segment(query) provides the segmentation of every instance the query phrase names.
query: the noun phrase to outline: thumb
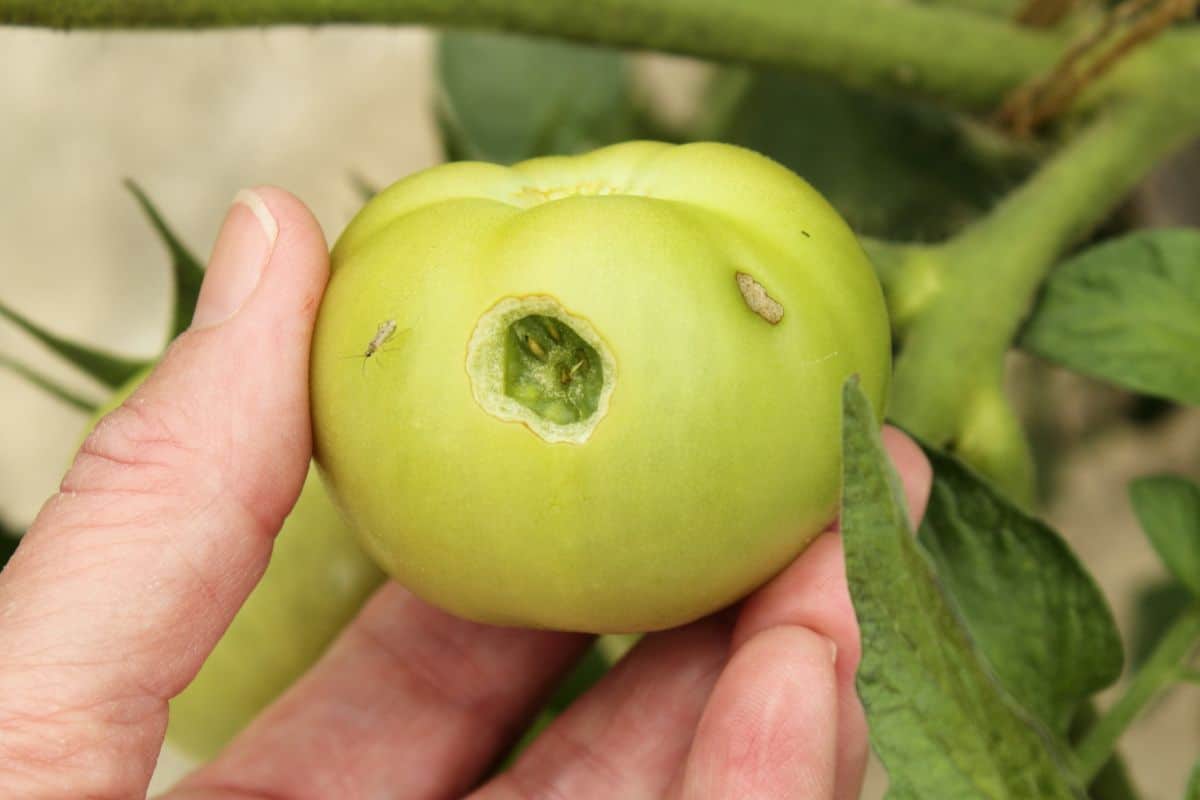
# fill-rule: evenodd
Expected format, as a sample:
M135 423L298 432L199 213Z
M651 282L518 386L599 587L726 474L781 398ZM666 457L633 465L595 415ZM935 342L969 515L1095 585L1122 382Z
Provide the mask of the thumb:
M299 201L279 189L240 192L223 225L209 263L191 328L174 342L157 368L122 406L102 420L85 442L58 493L45 504L0 580L0 796L141 796L156 758L166 724L166 701L187 685L265 569L274 536L298 495L309 463L308 359L313 320L328 273L327 247L317 222Z

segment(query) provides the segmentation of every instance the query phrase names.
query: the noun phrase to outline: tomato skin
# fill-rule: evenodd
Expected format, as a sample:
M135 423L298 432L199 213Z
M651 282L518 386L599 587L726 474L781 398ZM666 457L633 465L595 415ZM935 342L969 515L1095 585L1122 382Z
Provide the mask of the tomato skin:
M384 581L384 575L358 544L326 494L316 470L311 465L300 495L277 536L267 569L191 683L169 703L167 742L197 760L209 760L315 662L340 631L352 619L371 592ZM146 379L146 370L116 392L89 424L90 431L101 416L117 407Z
M840 481L840 389L847 376L856 374L881 415L891 368L888 322L880 286L858 242L836 212L806 182L763 156L729 145L629 142L581 156L535 159L509 168L477 163L444 164L400 181L373 199L351 223L333 251L333 274L319 314L313 346L311 384L317 460L339 505L378 564L420 596L461 616L490 623L594 632L644 631L680 625L737 600L786 565L834 516ZM480 400L487 362L474 348L487 337L487 315L505 304L530 303L530 314L552 314L594 343L605 361L607 396L582 439L554 440L534 422L500 414ZM740 273L782 309L781 319L751 307ZM395 335L366 358L371 339L391 321Z

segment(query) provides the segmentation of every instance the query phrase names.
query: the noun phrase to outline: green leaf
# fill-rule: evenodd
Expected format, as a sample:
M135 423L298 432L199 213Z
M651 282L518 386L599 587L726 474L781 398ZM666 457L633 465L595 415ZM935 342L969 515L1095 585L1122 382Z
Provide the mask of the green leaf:
M1133 602L1133 618L1129 640L1129 663L1131 671L1137 671L1147 659L1163 636L1170 628L1172 623L1189 608L1196 599L1191 590L1174 578L1164 578L1143 586L1136 592Z
M1200 596L1200 487L1184 478L1170 475L1160 475L1137 479L1131 483L1129 489L1132 505L1142 527L1167 568L1196 596ZM1192 358L1200 358L1200 350L1192 354Z
M741 144L772 157L808 180L837 208L859 234L893 239L935 241L950 235L989 207L1015 177L1013 170L977 152L951 112L918 105L907 99L881 97L814 77L779 71L752 71L737 67L715 73L697 134ZM740 93L740 102L733 106L730 94ZM750 76L743 86L736 76ZM718 120L726 120L724 131Z
M1138 800L1139 794L1124 760L1119 753L1114 753L1087 787L1087 793L1090 800ZM1098 720L1099 716L1093 701L1088 701L1082 705L1072 721L1068 740L1074 745L1081 741Z
M1185 793L1184 800L1200 800L1200 760L1198 760L1192 769L1189 777Z
M1192 404L1200 404L1200 267L1200 230L1160 230L1136 233L1093 247L1055 269L1043 289L1042 295L1019 340L1026 350L1069 368L1133 390Z
M623 658L642 638L642 634L607 634L600 637L597 641L596 646L610 664L614 664Z
M187 249L171 229L143 190L132 179L126 179L125 185L134 196L168 250L172 262L174 282L174 307L169 335L171 339L183 332L189 325L194 312L204 274L203 266Z
M1040 521L1023 512L957 459L926 447L935 478L919 541L930 557L942 587L962 617L979 650L1009 694L1043 724L1064 736L1075 713L1087 698L1119 678L1123 661L1121 640L1111 612L1099 588L1059 535Z
M448 113L440 104L433 110L444 157L446 161L465 161L482 158L474 154L464 141L465 135L450 118Z
M1008 697L994 679L939 586L930 564L912 536L901 486L887 459L869 403L853 379L844 388L844 493L841 519L850 591L861 629L863 652L857 687L867 713L873 745L888 770L893 797L969 798L1083 798L1082 789L1066 767L1060 744Z
M0 519L0 570L2 570L15 551L19 543L20 533L16 530L10 527L4 520Z
M623 55L616 51L514 35L448 31L440 36L437 54L437 75L439 82L438 114L448 158L511 163L538 155L578 153L630 138L634 123L630 75Z
M378 187L359 172L350 172L349 179L356 193L364 203L370 201L379 191Z
M614 645L606 641L613 637L604 636L597 639L571 671L558 685L549 700L518 741L513 745L497 767L497 771L506 770L551 722L604 676L615 662L606 652Z
M0 302L0 316L9 320L41 342L49 349L101 383L112 388L119 387L151 362L131 359L75 343L55 335Z
M557 712L563 711L607 673L612 663L605 654L598 639L587 651L583 657L557 687L547 706Z
M65 403L87 414L94 413L99 406L100 401L87 398L64 386L60 383L30 366L0 353L0 367L9 370L25 380Z

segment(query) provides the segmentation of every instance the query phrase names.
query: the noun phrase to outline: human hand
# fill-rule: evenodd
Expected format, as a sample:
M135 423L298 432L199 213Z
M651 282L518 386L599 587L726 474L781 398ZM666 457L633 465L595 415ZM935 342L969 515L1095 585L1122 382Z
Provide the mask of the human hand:
M48 501L0 579L0 797L123 798L144 796L166 729L167 701L190 681L266 567L274 536L300 490L310 455L307 366L313 320L328 273L326 244L314 218L294 197L269 187L239 196L215 246L192 328L178 339L142 387L90 435L56 496ZM320 662L216 758L173 789L172 798L427 798L471 795L480 800L528 798L852 798L858 795L866 754L866 723L853 686L859 646L837 532L825 532L782 574L735 608L675 630L651 634L534 742L509 770L477 787L548 690L589 644L585 636L491 627L456 619L423 603L394 583L383 586ZM911 510L919 517L929 491L929 468L918 448L895 430L884 430L885 442L903 478Z

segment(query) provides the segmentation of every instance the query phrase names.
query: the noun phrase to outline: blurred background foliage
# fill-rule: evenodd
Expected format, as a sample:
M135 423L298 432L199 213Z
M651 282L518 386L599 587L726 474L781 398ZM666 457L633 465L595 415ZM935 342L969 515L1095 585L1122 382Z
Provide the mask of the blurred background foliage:
M935 106L849 89L830 81L792 73L736 67L705 68L700 96L685 121L665 119L638 83L628 57L614 51L512 35L452 32L440 35L437 53L437 117L446 157L511 163L539 155L576 153L635 137L674 141L719 140L742 145L769 155L805 177L839 209L857 231L868 236L931 242L947 237L986 209L1033 166L1037 147L1015 148L975 121Z

